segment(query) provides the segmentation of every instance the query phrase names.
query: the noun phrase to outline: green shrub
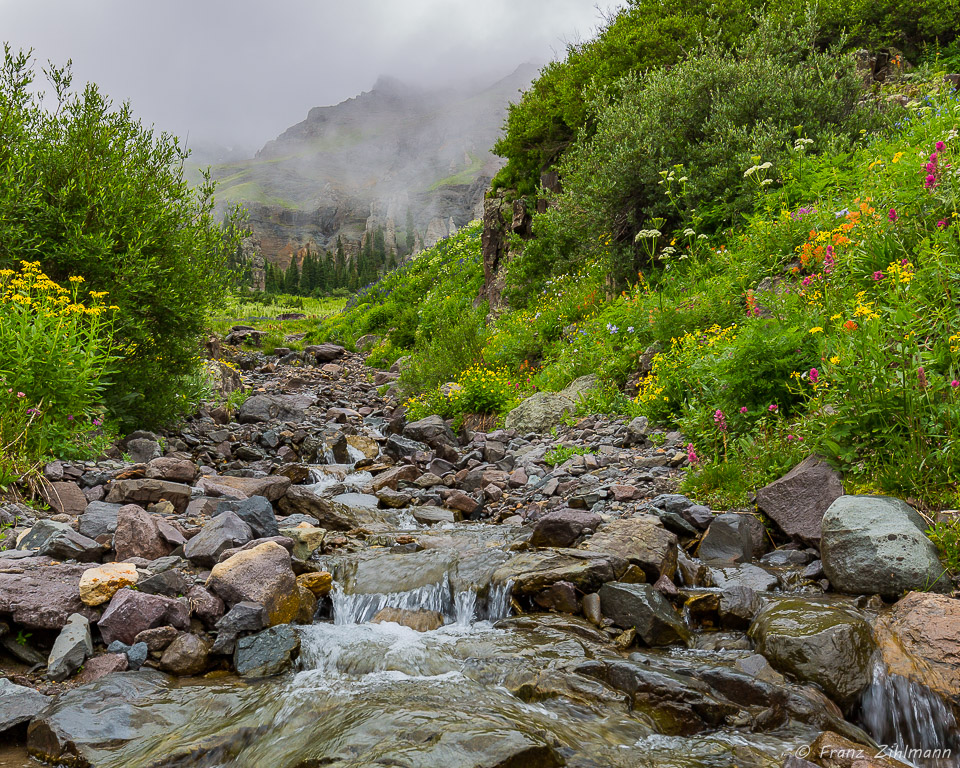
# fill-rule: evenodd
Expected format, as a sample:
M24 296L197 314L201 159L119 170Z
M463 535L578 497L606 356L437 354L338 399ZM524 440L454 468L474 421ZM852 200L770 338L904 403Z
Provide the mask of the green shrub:
M87 291L106 291L118 309L114 330L123 363L117 367L103 396L113 414L129 426L155 424L178 414L182 399L177 396L181 380L197 367L196 349L209 309L223 297L228 283L227 257L236 249L239 232L230 223L221 228L213 218L212 185L205 183L195 192L184 177L181 163L186 155L173 136L155 134L135 120L127 103L117 108L93 85L72 92L70 72L52 67L49 73L53 94L42 100L33 84L34 71L27 54L15 54L5 45L0 93L0 268L23 260L40 262L42 269L56 282L75 275L84 277Z
M551 466L557 466L562 464L567 461L575 455L584 455L590 452L589 447L558 445L544 454L544 462Z

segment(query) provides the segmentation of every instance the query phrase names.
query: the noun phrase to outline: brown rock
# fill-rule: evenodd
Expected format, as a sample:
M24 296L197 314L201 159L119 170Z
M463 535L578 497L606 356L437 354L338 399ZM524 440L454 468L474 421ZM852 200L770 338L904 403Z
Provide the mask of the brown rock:
M182 514L186 509L191 497L191 489L188 485L155 479L130 479L117 481L111 484L107 499L108 503L116 503L145 505L165 500L172 503L178 514Z
M172 598L138 592L130 589L121 589L115 594L107 608L97 623L104 643L108 645L116 639L131 645L136 636L144 630L160 626L170 625L182 630L188 630L190 622L190 611L185 603Z
M904 768L904 764L887 756L879 756L879 751L868 746L854 742L832 731L825 731L816 739L810 747L809 760L824 768Z
M280 474L261 478L252 478L225 476L210 476L202 478L197 484L208 496L232 498L241 500L254 496L263 496L273 503L281 498L291 485L291 480L287 477Z
M133 643L145 642L150 653L159 653L166 649L177 637L180 634L177 629L171 626L163 626L145 630L137 634L134 639Z
M89 659L84 662L82 669L73 680L76 684L81 685L92 682L112 673L128 671L128 658L123 652L116 654L106 654Z
M84 511L88 503L87 499L77 483L68 481L58 481L60 482L44 483L41 489L42 496L48 505L59 513L78 515Z
M190 607L191 613L207 627L212 627L224 614L226 609L223 600L200 585L193 585L187 592L185 596Z
M534 526L532 535L530 539L530 545L536 547L567 547L573 545L584 533L596 531L602 523L602 518L595 513L568 509L562 509L548 513L538 520Z
M841 476L822 457L811 455L781 478L757 491L757 503L761 510L777 523L786 534L806 544L819 546L821 535L821 522L826 511L835 500L844 494Z
M410 465L402 465L385 471L375 476L372 485L374 492L387 488L393 490L397 490L399 482L412 482L420 476L421 472L416 466Z
M576 589L573 584L565 581L559 581L534 596L534 602L539 606L547 610L551 610L562 613L575 614L580 613L580 604Z
M167 457L162 457L151 460L146 466L146 478L165 480L179 483L192 484L197 474L197 466L190 460Z
M211 645L206 640L197 635L191 634L181 634L166 648L160 660L160 669L179 676L190 676L202 673L206 669Z
M456 510L468 515L472 514L478 510L481 505L475 499L459 490L454 489L449 492L443 502L448 508Z
M244 601L250 601L263 605L268 614L268 626L291 622L298 615L300 598L291 564L291 557L285 548L274 542L267 542L251 549L241 552L214 566L206 585L208 589L219 596L229 605Z
M442 627L444 622L442 614L435 611L422 610L416 611L388 607L379 611L372 619L372 623L392 622L406 626L419 632L431 631Z
M32 557L21 561L0 560L0 614L9 614L14 622L28 629L61 630L71 614L78 613L92 620L96 619L97 612L83 603L80 596L79 583L83 573L94 565L86 564L59 564L46 557Z
M168 555L172 549L160 532L157 523L152 516L139 506L132 504L127 504L118 511L117 526L114 536L114 548L118 560L125 560L132 557L141 557L147 560L153 560Z
M579 548L587 551L601 553L613 553L640 567L644 572L649 582L654 583L663 575L670 579L675 575L677 567L677 539L674 534L664 529L656 515L642 515L636 517L616 520L604 526Z

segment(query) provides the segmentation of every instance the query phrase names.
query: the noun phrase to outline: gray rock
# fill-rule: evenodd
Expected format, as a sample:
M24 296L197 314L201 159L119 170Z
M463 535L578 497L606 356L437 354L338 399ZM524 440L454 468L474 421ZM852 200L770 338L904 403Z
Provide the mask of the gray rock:
M719 617L723 626L732 629L747 629L756 615L763 607L763 602L755 590L747 586L730 586L721 591L719 609Z
M114 504L101 501L95 501L90 503L79 517L79 533L92 539L105 535L111 535L116 531L118 513L122 506L121 504Z
M5 678L0 677L0 734L16 726L29 721L38 715L51 703L52 699L30 688L14 684Z
M70 481L44 482L41 488L42 495L47 504L57 512L73 515L78 515L83 512L88 503L85 496L77 483Z
M409 508L405 511L412 515L417 522L423 525L428 525L455 522L455 516L453 511L442 507L428 506L416 506Z
M238 421L242 424L246 424L273 421L283 421L298 422L302 421L305 415L306 408L312 404L313 398L300 395L254 395L246 400L241 407L238 416Z
M327 343L318 345L309 345L304 348L304 353L313 356L318 363L327 363L338 359L344 355L346 351L344 347L337 345Z
M724 589L732 587L748 587L758 592L763 592L775 589L779 586L779 580L776 575L758 566L750 564L715 568L711 568L710 573L714 586Z
M92 655L93 650L89 619L78 614L71 615L55 641L48 659L46 676L50 679L59 682L65 680L76 672L88 657Z
M75 560L79 562L97 562L107 550L95 541L73 530L71 526L51 520L39 520L18 544L18 549L35 551L39 555L45 555L60 560Z
M108 503L135 504L145 506L164 500L169 501L174 507L178 514L182 514L186 509L191 499L192 492L190 486L157 479L128 479L112 483L106 499Z
M321 496L306 486L291 486L285 495L277 504L286 515L304 515L316 521L320 527L329 530L346 530L385 524L385 517L376 510L366 507L352 507ZM284 520L284 529L289 524Z
M137 584L137 590L147 594L152 594L175 598L186 594L192 584L180 570L172 568L153 575L145 579L140 580Z
M595 513L568 509L561 509L546 514L535 523L529 545L536 547L570 547L582 536L588 532L592 533L598 529L602 522L602 518Z
M27 560L7 563L0 559L0 613L10 614L14 622L28 629L60 630L66 623L71 614L78 613L92 619L97 616L97 611L83 604L79 592L79 582L82 574L90 565L55 564L47 557L34 557Z
M766 514L789 536L806 544L819 546L821 534L821 522L824 514L833 502L843 494L842 478L822 457L811 455L781 478L757 491L757 505Z
M907 590L948 592L951 586L934 545L925 535L926 524L919 514L905 502L892 498L876 496L841 496L832 504L823 517L821 547L823 569L832 586L839 591L854 594L878 594L890 598L898 597Z
M178 636L164 651L160 660L160 668L165 671L178 676L190 676L199 674L205 670L210 652L210 644L203 638L194 634L186 633Z
M289 552L277 543L268 541L252 549L240 552L214 566L205 587L229 605L247 601L259 603L267 610L269 625L288 623L297 616L299 609L299 595Z
M701 542L698 552L700 559L709 563L747 563L763 554L768 547L762 523L750 514L727 513L714 517Z
M391 434L388 438L387 442L383 449L384 453L396 461L399 461L405 457L409 457L418 452L425 452L429 450L429 446L424 443L405 437L395 434Z
M258 603L250 601L243 601L236 604L216 622L217 638L210 653L232 654L235 649L237 637L244 633L257 632L267 627L269 620L265 608Z
M300 636L291 625L281 625L269 628L257 634L239 638L234 656L234 665L238 674L247 678L259 678L280 674L291 666L300 649Z
M162 449L157 441L144 438L138 438L127 441L127 450L133 463L140 464L144 464L162 456Z
M455 447L457 443L456 436L440 416L435 415L407 424L403 430L403 437L426 444L435 449L442 445Z
M659 518L653 515L639 515L635 517L616 520L606 524L579 548L587 551L614 554L641 568L648 582L656 582L662 575L671 580L677 571L678 551L676 535L663 527Z
M870 665L875 646L870 625L861 615L844 609L800 599L785 599L770 604L756 617L749 630L749 634L756 644L757 651L765 656L773 667L802 681L815 683L840 706L849 709L870 681Z
M649 432L648 418L639 415L628 423L626 429L626 438L625 445L642 445L645 441Z
M533 395L522 402L507 414L505 424L507 429L514 429L523 434L534 432L542 434L549 433L552 428L560 424L565 416L573 411L575 407L574 400L563 393L551 393L541 392Z
M257 538L265 538L279 535L279 528L271 502L263 496L252 496L245 500L225 500L220 502L216 512L216 516L228 512L233 512L242 520L248 524Z
M253 533L249 525L233 512L225 512L209 520L197 535L190 539L184 547L184 556L191 561L203 566L212 567L218 562L220 554L227 549L241 546L253 538Z
M139 670L146 661L149 653L149 647L146 642L140 641L134 643L126 649L125 653L127 657L129 670ZM138 636L144 633L140 632Z
M617 582L611 582L602 586L599 591L602 612L605 617L612 619L615 625L625 629L636 628L637 634L649 646L668 645L674 643L685 643L690 634L678 613L663 596L649 584L628 584Z

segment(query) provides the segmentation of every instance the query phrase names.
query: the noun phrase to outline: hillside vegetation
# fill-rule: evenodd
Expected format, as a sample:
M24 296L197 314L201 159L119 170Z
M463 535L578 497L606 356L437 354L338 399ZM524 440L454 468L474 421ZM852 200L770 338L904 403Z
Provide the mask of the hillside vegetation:
M560 164L564 188L545 213L533 216L535 237L507 267L508 306L492 313L476 301L483 277L478 223L362 293L345 312L322 323L316 335L353 345L365 333L378 336L369 361L386 366L405 356L400 382L413 415L503 414L522 397L537 390L558 390L579 376L596 372L603 383L580 401L581 412L618 412L680 427L689 442L688 490L717 504L745 504L751 490L776 477L812 451L820 451L845 472L849 491L869 489L908 496L931 507L956 506L960 457L960 320L955 284L960 271L958 228L960 97L942 75L949 47L908 73L902 60L893 60L886 84L864 90L849 49L863 40L868 19L886 19L874 40L898 42L915 53L936 42L948 45L957 31L956 9L927 5L903 27L882 3L851 5L860 26L828 18L822 39L810 13L773 11L748 32L712 17L726 33L703 41L673 65L637 75L597 69L591 87L578 90L591 112L571 118L579 133ZM572 50L566 61L546 69L532 94L592 52L675 18L636 2L595 41ZM512 119L528 97L512 113L500 148L523 141Z

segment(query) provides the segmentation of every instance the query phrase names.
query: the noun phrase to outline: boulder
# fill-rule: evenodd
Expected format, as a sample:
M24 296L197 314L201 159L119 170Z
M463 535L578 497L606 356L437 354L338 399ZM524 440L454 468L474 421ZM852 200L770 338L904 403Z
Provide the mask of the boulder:
M263 538L279 535L279 529L271 502L263 496L252 496L244 500L225 500L220 502L217 508L216 516L228 511L234 513L249 525L256 537Z
M415 506L404 510L411 515L419 524L426 525L453 523L456 521L456 516L454 511L442 507L428 506Z
M383 449L384 453L390 457L395 461L399 461L406 457L411 457L418 453L424 453L429 451L429 447L424 443L407 438L400 435L390 434Z
M268 626L287 623L296 617L300 603L295 574L292 569L290 555L285 548L273 542L267 542L252 549L238 553L227 560L214 566L206 584L207 588L224 600L226 604L231 605L241 602L253 602L261 605L267 610Z
M136 557L152 560L168 555L172 548L161 534L156 520L141 507L133 504L127 504L117 511L117 525L114 535L113 546L118 560L125 560L129 558Z
M189 540L184 547L184 556L191 561L207 567L213 567L218 561L221 553L230 548L241 546L253 538L253 534L249 526L233 512L225 512L206 523L198 534Z
M311 591L315 596L319 598L327 596L332 589L332 574L324 571L300 574L296 580L299 585Z
M44 482L41 487L41 493L46 503L58 513L64 514L77 515L81 514L86 508L88 501L77 483L69 481L59 481L57 482Z
M960 601L937 594L912 592L895 604L889 612L881 615L876 622L875 634L882 659L891 675L897 675L933 691L952 706L957 718L960 719L960 636L957 631L960 626Z
M287 491L291 486L291 479L282 475L273 475L259 478L212 475L201 478L196 485L208 496L242 500L255 496L261 496L272 502L278 501Z
M51 703L52 699L30 688L16 684L0 676L0 734L20 724L28 722L38 715Z
M162 456L162 450L160 444L155 439L141 438L135 438L126 440L126 450L134 464L144 464Z
M138 583L137 590L149 594L157 594L169 597L177 597L186 593L192 583L179 568L171 568L149 576Z
M583 593L596 592L603 583L617 580L626 570L629 563L614 553L597 553L574 549L548 549L517 554L493 571L492 580L494 584L512 583L512 594L520 597L533 595L559 581L570 582Z
M894 599L909 590L944 592L949 590L951 586L933 543L925 535L926 525L922 517L903 501L886 497L849 495L838 498L825 513L822 523L821 552L824 572L835 590L853 594L877 594Z
M326 343L318 345L309 345L304 348L304 354L313 356L318 363L327 363L338 359L344 355L346 351L344 347L333 344Z
M559 425L567 415L573 411L575 407L574 401L563 393L553 393L539 392L524 400L515 408L508 413L505 420L505 428L513 429L522 434L533 433L548 434L552 428Z
M275 421L299 422L304 419L306 410L315 400L311 397L305 397L301 395L264 395L250 396L242 405L238 414L238 421L242 424L248 424Z
M234 657L234 665L238 674L246 678L259 678L280 674L291 666L294 659L300 654L300 637L296 630L288 625L270 627L254 635L243 637L238 640Z
M726 513L714 517L701 541L698 552L700 559L708 563L747 563L763 554L769 546L762 523L751 514Z
M118 513L123 505L109 503L101 501L94 501L89 504L78 519L78 529L79 533L92 539L105 535L112 535L116 529Z
M160 660L160 668L165 671L178 676L190 676L202 673L206 668L210 651L210 643L203 638L194 634L185 633L177 636L164 650Z
M825 512L843 493L841 476L821 456L811 455L781 478L758 490L756 495L758 507L779 526L784 533L796 540L806 544L819 547L821 535L821 523Z
M129 589L121 589L114 595L105 611L97 623L104 643L108 645L116 639L131 645L138 633L151 628L169 625L181 630L189 630L190 612L186 602L157 595L150 595Z
M178 514L182 514L186 510L191 498L191 489L188 485L156 479L132 479L116 481L111 484L106 500L108 503L134 504L145 506L165 500L170 502Z
M419 632L424 632L438 629L444 625L444 618L442 614L436 611L424 610L410 610L388 607L382 609L371 619L371 623L379 623L390 622L402 625Z
M326 533L325 529L305 523L301 523L294 527L285 527L280 529L281 535L294 543L290 554L301 560L307 560L316 551L322 547Z
M0 560L0 613L10 614L14 622L28 629L60 630L66 623L71 614L78 613L92 619L97 617L96 611L83 603L80 598L79 583L83 573L90 566L55 563L45 557L34 557L20 561L10 561Z
M611 553L639 567L644 573L648 582L656 582L662 575L672 580L677 570L678 552L676 535L664 529L659 519L653 515L641 515L636 517L616 520L604 526L579 548L596 553Z
M80 597L84 604L90 606L96 606L109 601L117 591L124 587L136 585L140 576L134 564L124 563L108 563L84 570L78 585Z
M830 730L822 732L807 749L812 761L821 768L904 768L905 763L891 757L891 752L897 745L891 744L882 749L877 749L865 744L853 741ZM793 768L793 766L788 766L784 762L784 768Z
M771 603L755 618L749 629L749 636L754 640L758 652L765 656L774 668L803 682L815 683L842 708L849 709L870 681L870 661L875 648L870 625L861 615L852 611L798 598L788 598Z
M585 533L592 533L598 529L602 522L601 517L595 513L568 509L562 509L547 513L534 524L532 536L529 541L531 546L540 547L570 547Z
M34 551L39 555L44 555L60 560L75 560L79 562L96 562L102 557L106 549L95 541L77 532L68 524L46 519L37 522L18 543L17 549Z
M56 639L48 659L46 676L50 679L57 682L63 681L75 673L93 652L89 620L84 616L77 614L72 614Z
M387 488L396 491L400 482L413 482L421 475L421 471L414 465L406 464L383 471L375 476L372 484L372 488L374 492Z
M374 509L363 506L353 507L325 498L306 486L292 486L278 504L282 512L287 515L301 514L306 515L318 521L320 527L329 530L346 530L384 524L384 517Z
M453 432L440 416L432 415L418 421L408 423L403 430L403 437L426 444L432 448L437 449L441 444L453 447L457 446L457 439Z
M629 584L613 582L602 585L599 591L603 616L611 619L615 625L625 629L635 628L638 636L649 646L669 645L675 643L685 643L690 635L679 614L665 598L651 586L647 584Z
M216 653L232 654L235 650L236 640L241 634L259 631L266 628L269 620L266 611L263 606L258 603L246 601L236 604L216 622L217 637L211 652Z
M196 478L197 472L197 466L190 460L169 457L160 457L150 461L146 468L146 478L163 480L191 485Z

